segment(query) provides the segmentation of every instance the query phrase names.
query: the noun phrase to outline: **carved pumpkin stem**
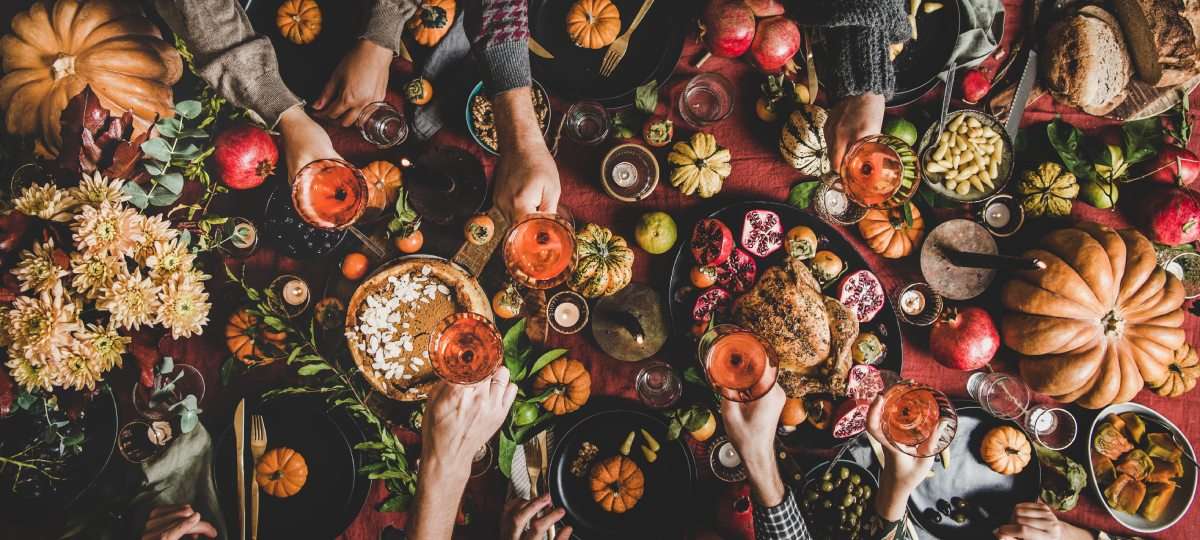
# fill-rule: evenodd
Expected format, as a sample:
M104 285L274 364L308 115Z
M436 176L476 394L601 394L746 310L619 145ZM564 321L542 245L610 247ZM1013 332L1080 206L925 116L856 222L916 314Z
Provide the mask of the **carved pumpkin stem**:
M67 76L75 74L75 69L76 57L64 53L60 53L51 64L51 69L54 81L57 81Z
M1104 329L1104 334L1109 337L1118 337L1123 333L1125 322L1114 309L1101 318Z

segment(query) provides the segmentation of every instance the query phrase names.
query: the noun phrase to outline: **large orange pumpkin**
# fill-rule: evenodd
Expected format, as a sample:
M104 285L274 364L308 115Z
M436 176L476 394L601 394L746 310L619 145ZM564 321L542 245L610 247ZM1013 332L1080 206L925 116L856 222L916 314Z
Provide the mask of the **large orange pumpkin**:
M625 456L617 455L593 465L590 474L590 484L593 498L605 511L620 514L632 509L640 500L644 492L644 474L635 463Z
M574 44L583 48L594 49L605 47L613 42L617 37L621 27L620 13L615 5L609 0L578 0L568 11L566 17L566 26L568 35Z
M539 394L547 389L553 389L552 393L542 404L545 409L555 415L563 415L577 410L585 404L590 396L590 376L583 364L577 361L563 357L552 362L539 371L533 385L534 391Z
M156 118L174 116L172 86L182 75L182 60L173 46L162 40L158 28L141 13L137 3L115 0L59 0L35 2L27 11L17 14L11 21L12 33L0 39L0 53L5 74L0 81L0 107L5 108L5 125L12 134L37 137L36 151L44 157L56 157L62 141L60 117L69 100L89 84L100 99L100 105L115 115L131 112L137 133L144 132Z
M995 472L1005 475L1014 475L1022 471L1029 464L1032 454L1032 450L1029 440L1020 430L1008 425L1003 425L992 429L983 437L980 451L982 460Z
M1148 386L1157 394L1167 397L1177 397L1193 389L1200 378L1200 359L1195 348L1186 343L1181 347L1175 350L1172 361L1168 365L1163 378L1159 380L1147 380Z
M227 323L225 331L225 338L227 347L233 356L246 365L265 365L270 363L282 353L281 345L286 338L286 334L282 332L277 332L260 322L257 316L250 313L246 308L237 311L232 315Z
M304 457L298 452L286 447L279 447L268 451L262 456L255 467L256 481L267 494L281 498L286 498L296 494L304 487L308 474L308 468Z
M294 43L302 45L313 42L320 33L322 29L323 16L320 8L314 0L285 0L276 11L276 24L281 33L285 38Z
M1163 381L1175 351L1184 345L1182 300L1185 293L1180 281L1156 266L1156 253L1149 239L1134 230L1117 231L1091 222L1051 232L1037 248L1025 252L1025 257L1036 257L1048 265L1044 270L1018 272L1004 287L1001 300L1006 310L1002 320L1002 337L1007 346L1021 354L1020 373L1033 389L1064 402L1075 402L1086 408L1100 408L1112 403L1129 401L1148 381Z
M408 20L407 27L416 43L426 47L433 47L448 33L453 24L456 13L456 5L455 0L423 0L418 8L417 12Z
M923 219L917 207L910 204L911 225L904 218L903 208L899 207L888 210L876 209L868 210L864 217L858 224L859 231L871 250L886 258L895 259L907 256L919 242L924 232L924 224Z

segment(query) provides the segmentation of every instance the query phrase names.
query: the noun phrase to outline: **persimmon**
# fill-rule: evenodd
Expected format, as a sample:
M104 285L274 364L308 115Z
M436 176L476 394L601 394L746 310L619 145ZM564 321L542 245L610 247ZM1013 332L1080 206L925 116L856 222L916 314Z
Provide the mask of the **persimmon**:
M368 266L368 259L364 254L356 252L351 252L346 255L343 260L341 266L341 270L344 277L355 282L365 276Z

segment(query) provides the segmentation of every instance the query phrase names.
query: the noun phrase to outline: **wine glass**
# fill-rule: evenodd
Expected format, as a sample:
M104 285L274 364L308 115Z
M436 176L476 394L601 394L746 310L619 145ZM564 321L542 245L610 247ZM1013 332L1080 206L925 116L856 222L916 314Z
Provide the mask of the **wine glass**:
M903 380L893 385L884 392L883 400L882 430L886 438L903 453L919 458L935 456L950 445L956 433L958 422L955 408L945 394L929 386L909 380Z
M749 402L761 398L774 386L777 376L777 360L769 345L761 340L752 332L734 325L722 324L714 327L703 335L699 341L698 355L710 383L721 396L732 401Z
M482 381L492 376L499 368L503 359L502 338L495 326L488 318L473 312L458 312L450 315L441 321L432 334L432 350L430 355L433 369L442 379L455 384L469 385Z
M350 227L362 217L367 205L370 187L361 171L346 161L333 159L319 159L304 165L298 172L292 186L292 202L299 216L312 227L325 230L343 230Z
M899 138L888 135L878 134L865 137L855 142L846 154L840 166L839 173L845 193L852 201L868 208L885 209L898 207L909 201L915 193L919 184L918 160L912 147Z
M1030 406L1032 391L1025 382L1013 375L995 372L988 373L976 372L967 381L967 391L984 409L997 418L1014 421L1021 425L1024 432L1045 447L1056 450L1064 450L1075 440L1078 426L1074 416L1064 409L1037 404Z
M575 239L574 230L568 211L560 205L557 213L532 213L524 216L509 230L504 243L504 261L509 274L514 280L530 288L542 290L552 288L562 283L568 278L575 263Z

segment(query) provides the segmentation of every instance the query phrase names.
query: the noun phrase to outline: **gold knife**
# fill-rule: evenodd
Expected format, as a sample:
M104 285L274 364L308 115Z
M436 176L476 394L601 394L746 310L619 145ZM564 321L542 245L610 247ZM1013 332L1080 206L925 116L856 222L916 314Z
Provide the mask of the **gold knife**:
M246 540L246 532L245 528L246 518L244 451L244 399L241 399L236 407L233 420L234 424L237 479L238 512L240 535L242 540Z
M554 55L546 49L531 36L528 36L528 49L535 55L545 59L555 59Z

